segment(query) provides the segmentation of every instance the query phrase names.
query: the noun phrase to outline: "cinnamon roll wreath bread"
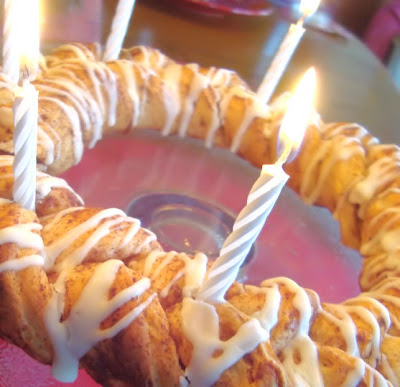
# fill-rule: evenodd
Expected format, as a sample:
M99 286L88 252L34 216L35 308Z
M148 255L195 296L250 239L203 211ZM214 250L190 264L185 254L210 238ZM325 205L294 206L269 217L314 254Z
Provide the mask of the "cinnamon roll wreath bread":
M117 132L148 128L159 130L164 135L190 136L204 140L206 146L226 147L257 166L275 161L278 129L288 98L285 94L268 106L264 105L234 72L190 64L178 64L155 49L136 47L122 52L120 60L102 63L97 45L68 44L57 49L47 57L34 84L39 92L38 160L36 212L28 211L12 201L13 126L12 122L13 86L3 75L0 81L0 100L1 150L5 153L0 160L0 335L43 363L52 365L54 378L64 381L74 381L79 367L84 367L95 380L105 386L183 385L204 386L400 386L400 152L398 146L381 144L358 124L325 122L314 112L298 155L286 168L291 186L307 203L327 207L341 225L343 244L360 250L364 260L360 277L361 294L340 304L321 303L317 294L286 278L267 279L257 287L234 283L225 296L226 302L214 303L196 300L196 293L206 277L210 266L205 255L163 251L152 232L140 227L140 223L120 210L85 207L81 199L64 180L53 176L79 162L85 147L93 147L100 138Z

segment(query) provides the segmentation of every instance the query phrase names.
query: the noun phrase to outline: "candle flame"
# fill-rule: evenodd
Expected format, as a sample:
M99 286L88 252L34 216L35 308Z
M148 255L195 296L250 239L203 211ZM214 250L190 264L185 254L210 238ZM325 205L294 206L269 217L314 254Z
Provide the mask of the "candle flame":
M320 0L301 0L299 8L300 8L300 11L303 16L304 17L308 17L315 13L319 6L320 2Z
M289 161L294 158L301 145L313 107L313 102L316 80L316 73L313 67L306 72L289 101L287 110L281 124L278 137L278 142L279 146L284 146L284 149L280 157L281 162Z
M19 60L23 78L30 77L34 77L36 73L39 59L39 7L38 0L33 0L23 1L19 0L21 12L19 14L19 21L18 25L20 26L18 36L18 44L20 56Z

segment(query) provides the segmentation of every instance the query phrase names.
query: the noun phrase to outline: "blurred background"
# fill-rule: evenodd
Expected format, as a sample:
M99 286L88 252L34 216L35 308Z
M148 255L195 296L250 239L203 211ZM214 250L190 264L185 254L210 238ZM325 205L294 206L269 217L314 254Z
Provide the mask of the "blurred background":
M322 0L319 11L313 18L321 20L332 20L342 26L359 39L387 66L396 85L400 88L400 27L400 0ZM89 39L100 40L107 34L111 20L104 20L104 15L112 15L118 0L41 0L43 12L42 19L42 35L46 37L46 43L79 40L84 41ZM284 18L291 14L289 9L296 6L300 0L157 0L136 0L140 2L146 2L166 8L181 8L181 12L189 12L190 17L209 8L213 10L229 10L243 12L246 8L251 12L263 15L265 10L273 7L274 13L279 12ZM223 17L221 12L218 17ZM75 21L72 26L71 20Z

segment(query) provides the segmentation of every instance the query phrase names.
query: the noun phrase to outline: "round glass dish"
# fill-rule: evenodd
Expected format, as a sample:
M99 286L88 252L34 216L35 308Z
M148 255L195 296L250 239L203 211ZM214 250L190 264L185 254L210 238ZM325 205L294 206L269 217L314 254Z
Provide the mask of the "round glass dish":
M237 214L243 207L251 187L259 175L259 170L230 152L222 149L206 149L201 142L189 139L165 138L151 131L135 132L130 136L108 138L99 142L94 149L86 151L81 162L62 175L84 199L87 206L117 207L141 217L143 223L154 230L166 248L179 249L191 252L204 249L215 258ZM306 206L290 189L285 188L257 240L247 264L241 272L240 279L252 284L259 284L263 279L279 276L289 277L303 286L316 290L323 301L336 302L355 295L359 292L357 277L361 261L359 255L341 245L338 227L326 210ZM42 386L64 386L52 379L50 367L43 366L32 360L17 348L0 342L4 349L0 353L0 384L9 386L30 385L28 381L36 380ZM93 386L97 385L82 371L73 386ZM146 204L142 198L150 199Z

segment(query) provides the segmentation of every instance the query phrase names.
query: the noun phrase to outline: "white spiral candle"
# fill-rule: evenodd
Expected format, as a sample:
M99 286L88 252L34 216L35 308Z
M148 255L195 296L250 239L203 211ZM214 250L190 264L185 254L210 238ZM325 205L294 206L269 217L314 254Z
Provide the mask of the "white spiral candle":
M19 34L17 20L18 14L18 10L20 7L20 2L17 0L4 0L4 13L3 36L2 59L2 72L8 76L12 82L17 83L19 78L19 71L20 47L18 43Z
M35 210L36 184L36 165L37 143L38 108L38 93L34 87L29 81L37 75L40 51L39 48L40 41L39 34L39 0L18 0L19 7L18 20L18 37L17 42L19 54L19 62L17 67L23 78L19 80L23 87L17 87L15 91L15 98L13 106L14 122L14 156L13 171L14 177L13 196L14 200L26 208L31 210Z
M279 159L274 165L263 165L260 176L253 186L247 200L247 204L239 214L233 226L233 230L224 243L219 256L211 268L206 279L198 292L197 297L200 300L216 302L223 302L225 294L237 277L239 270L266 221L289 177L282 168L283 164L294 157L301 145L311 112L315 86L316 76L314 68L310 68L306 73L290 100L279 131L278 140L278 148Z
M260 176L253 186L247 200L247 204L240 212L233 226L233 230L224 243L221 250L220 255L214 263L202 287L198 293L197 298L201 300L208 301L223 302L225 293L237 277L239 269L248 254L251 247L262 229L267 218L274 206L281 192L289 177L283 170L281 165L264 165Z
M302 17L297 24L292 24L289 29L269 67L257 91L258 97L265 103L269 102L284 72L305 32L303 25L304 19L312 15L317 9L319 5L319 0L302 0L300 4L300 10Z
M300 41L304 34L305 30L301 25L295 24L297 25L291 25L274 58L257 91L257 95L264 103L268 103L274 92L284 72Z
M35 210L36 184L36 156L38 109L38 93L32 84L25 80L22 88L17 88L15 100L13 107L14 119L14 152L15 156L13 165L14 181L13 194L14 200L26 208L31 210Z
M120 0L117 6L114 17L112 22L111 31L108 37L103 57L103 61L108 61L118 59L128 27L131 16L132 15L135 3L135 0Z

